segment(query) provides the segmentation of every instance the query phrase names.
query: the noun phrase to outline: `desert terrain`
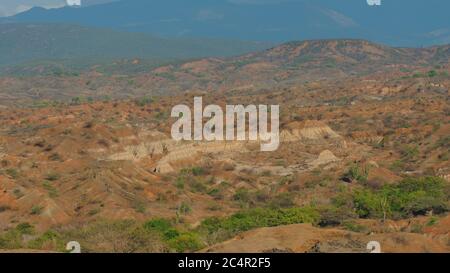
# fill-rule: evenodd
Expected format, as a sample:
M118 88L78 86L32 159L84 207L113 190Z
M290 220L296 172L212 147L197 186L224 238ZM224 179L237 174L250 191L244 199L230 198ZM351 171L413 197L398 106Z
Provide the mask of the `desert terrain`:
M26 68L38 72L25 77L12 75L0 77L0 250L65 251L66 242L78 241L85 252L367 252L367 242L379 241L383 252L450 252L450 74L450 45L418 49L390 47L360 40L316 40L288 43L265 50L236 57L196 59L148 69L140 68L141 59L123 60L127 68L135 66L133 74L113 68L114 73L101 73L95 65L78 74L48 73L40 66ZM195 96L202 96L205 104L280 105L280 148L273 152L260 152L258 141L176 141L171 138L171 108L179 103L192 106Z

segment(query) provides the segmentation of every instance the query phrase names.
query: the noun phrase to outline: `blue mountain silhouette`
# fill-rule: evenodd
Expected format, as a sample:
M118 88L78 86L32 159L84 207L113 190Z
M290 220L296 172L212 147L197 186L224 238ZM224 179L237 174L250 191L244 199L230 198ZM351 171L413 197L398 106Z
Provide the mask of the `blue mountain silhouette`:
M397 46L421 46L450 43L450 17L447 13L450 9L450 1L442 0L383 0L381 6L369 6L365 0L192 0L124 0L102 4L78 8L67 7L47 10L42 8L36 8L9 18L3 18L1 22L50 22L69 23L90 26L104 27L120 30L149 33L169 37L197 37L269 41L278 42L293 40L332 38L354 38L365 39Z

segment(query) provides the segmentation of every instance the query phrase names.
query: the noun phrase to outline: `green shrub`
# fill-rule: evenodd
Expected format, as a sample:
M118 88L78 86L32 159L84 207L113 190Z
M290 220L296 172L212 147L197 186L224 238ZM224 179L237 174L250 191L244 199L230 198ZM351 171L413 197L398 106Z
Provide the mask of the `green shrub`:
M20 175L18 170L17 169L9 168L11 169L7 169L6 172L7 175L14 179L17 179Z
M343 206L341 207L332 206L328 206L328 207L319 208L320 216L319 226L323 227L330 226L338 226L347 221L351 219L357 218L357 215L351 210L350 210Z
M343 224L344 228L347 230L354 232L362 233L363 232L367 232L368 230L368 228L367 227L356 223L352 221L345 221Z
M357 181L361 183L363 183L367 182L369 171L368 167L362 166L364 167L361 167L357 165L352 165L354 166L351 166L347 173L344 174L344 177L349 179L353 181Z
M432 217L428 220L428 221L426 225L428 226L432 226L438 223L439 222L439 218L438 218L434 216Z
M434 70L432 70L427 73L428 77L432 78L437 76L439 74Z
M175 182L176 187L181 190L183 190L185 186L185 182L183 178L184 177L177 177L176 181Z
M21 223L14 228L7 231L2 234L0 234L0 249L18 249L23 247L23 243L22 239L23 235L29 235L34 234L34 228L31 224L27 223Z
M194 251L200 249L203 245L200 240L198 234L191 232L181 232L175 228L173 226L170 220L162 218L157 218L147 222L143 225L144 229L149 230L155 231L159 233L163 241L167 243L170 248L178 252L187 252Z
M320 220L320 216L317 210L311 207L303 207L301 208L277 209L268 209L260 208L243 211L226 218L217 218L215 217L206 219L201 223L200 230L206 231L208 233L213 233L222 230L230 232L230 234L234 234L256 228L263 227L269 227L301 223L316 223Z
M28 247L32 249L37 249L56 250L60 250L58 251L64 250L65 244L64 246L64 241L61 235L55 231L48 231L43 234L37 238L33 240L28 243Z
M243 188L239 188L233 196L233 200L246 203L250 201L250 194L248 190Z
M353 209L361 218L405 218L418 215L425 215L427 212L432 211L437 214L449 211L449 203L450 197L449 184L444 180L437 177L424 177L422 178L409 178L402 180L399 184L386 185L380 189L374 190L363 188L355 190L350 194L346 193L336 198L334 203L338 206L349 209Z
M16 230L22 234L27 234L29 235L34 233L34 226L26 222L24 223L22 223L16 226Z
M204 168L200 167L193 167L191 170L192 174L195 176L200 176L205 174L205 172Z
M184 233L180 235L175 237L170 240L169 241L169 246L174 249L178 252L182 253L185 252L191 252L196 251L202 248L204 245L201 241L198 235L194 233Z
M165 240L171 240L176 238L181 235L180 234L180 233L177 229L173 228L170 228L166 230L163 234Z
M400 211L407 215L423 215L432 210L436 213L440 213L447 212L449 208L448 206L450 197L448 190L449 185L446 181L438 177L425 177L421 178L406 178L397 185L389 187L387 189L393 210Z
M10 230L0 235L0 249L18 249L22 247L22 240L20 232L19 232L15 230Z
M172 225L170 221L166 219L162 218L157 218L144 223L143 227L150 230L155 230L159 232L164 232L172 227Z
M364 190L359 190L354 193L353 199L355 208L358 215L363 218L384 218L391 214L391 209L389 205L385 203L389 201L387 201L387 197L380 193L374 192L367 189L362 189Z
M31 212L29 212L33 215L38 215L42 213L43 207L38 205L34 205L31 209Z
M100 221L66 231L61 234L65 242L74 240L79 242L82 246L82 252L93 252L135 253L144 252L161 252L167 250L166 245L162 242L160 234L156 230L149 229L133 220L121 220L119 221Z
M157 252L164 251L165 247L160 241L159 235L154 232L151 232L141 227L135 227L137 228L130 229L126 235L125 233L125 239L126 241L124 245L128 248L124 252L132 253L147 252Z

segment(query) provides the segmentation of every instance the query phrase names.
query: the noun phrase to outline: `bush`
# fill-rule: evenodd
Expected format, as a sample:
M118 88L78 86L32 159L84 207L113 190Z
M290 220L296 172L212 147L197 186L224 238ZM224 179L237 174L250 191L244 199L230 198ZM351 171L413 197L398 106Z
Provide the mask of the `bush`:
M176 182L175 180L175 185L178 189L183 190L185 186L185 182L183 177L177 177Z
M408 178L402 181L396 186L388 188L389 196L393 209L400 211L407 215L424 215L429 211L433 211L436 213L443 213L448 211L450 198L448 190L449 186L447 182L441 178L437 177L425 177L423 178Z
M233 196L233 200L236 201L242 202L244 203L248 203L250 200L250 194L248 190L243 188L240 189L239 188Z
M357 165L352 165L354 166L351 166L347 173L344 174L344 178L345 178L351 181L357 181L361 183L365 183L367 181L369 173L369 169L366 167L361 167Z
M199 167L193 167L191 170L192 174L195 176L200 176L206 173L204 169L205 168Z
M343 223L344 228L347 230L354 232L362 233L363 232L367 232L368 230L368 228L367 227L356 223L352 221L347 221Z
M61 235L55 231L48 231L43 234L37 238L28 243L28 247L32 249L56 250L60 251L64 250L65 244L64 246L64 241Z
M432 70L427 73L428 77L432 78L437 76L439 74L434 70Z
M330 226L338 226L347 221L351 219L357 218L357 215L351 210L346 209L348 208L342 207L328 206L330 207L325 207L320 209L319 211L320 213L320 217L319 226L323 227Z
M31 208L31 212L29 212L33 215L38 215L42 213L43 207L41 206L36 205Z
M380 193L377 193L370 190L365 189L363 190L359 190L354 193L353 199L356 212L360 217L365 218L370 218L368 217L377 218L384 218L391 214L391 209L388 203L387 205L387 197Z
M14 179L17 179L20 175L18 170L16 169L14 169L10 168L12 169L7 169L6 172L7 175Z
M190 232L181 232L176 229L172 225L171 221L161 218L157 218L147 222L143 225L144 229L149 230L157 231L161 237L164 242L167 243L170 248L178 252L189 252L197 250L203 247L203 245L200 240L198 234Z
M169 240L169 246L177 251L182 253L185 252L192 252L200 249L204 246L200 239L198 235L194 233L184 233L180 235L173 238Z
M172 225L170 221L166 219L161 218L157 218L144 223L143 227L150 230L155 230L159 232L163 232L167 230L172 227Z
M20 232L22 234L26 234L30 235L34 233L34 226L26 222L24 223L22 223L16 226L16 230Z
M279 209L268 209L260 208L248 210L238 213L226 218L216 218L216 217L205 219L201 224L200 229L210 234L222 230L229 232L230 234L234 234L256 228L263 227L270 227L301 223L318 223L320 216L316 209L309 207L303 207L301 208Z
M128 246L127 244L128 250L125 251L131 253L148 252L158 252L165 248L161 244L159 236L155 232L150 232L141 227L137 227L129 231L128 236L124 237L128 240Z
M424 177L422 178L408 178L395 185L386 185L378 190L373 190L362 188L355 190L349 195L342 194L335 199L335 204L339 207L352 209L362 218L385 218L389 217L396 218L405 218L420 215L425 215L427 212L432 211L437 214L449 211L449 203L450 197L449 184L443 179L436 177Z
M18 249L22 247L23 245L22 239L23 235L29 235L34 234L34 227L28 223L22 223L18 225L13 229L11 229L0 235L0 249Z
M177 238L179 235L180 237L180 233L177 229L173 228L170 228L164 232L163 235L165 240L169 240Z
M181 170L176 178L175 182L175 186L179 189L181 190L185 189L186 185L188 185L192 191L204 193L207 192L207 187L203 181L196 177L201 176L207 174L207 170L201 167L192 167L194 168L189 168L183 169Z
M74 240L79 242L83 247L82 252L103 252L126 253L155 252L165 251L166 248L158 232L150 228L146 228L146 224L142 225L132 220L121 220L119 221L101 221L85 226L67 231L63 233L63 237L66 238L65 241L69 241Z
M18 249L22 247L22 240L20 232L19 232L15 230L9 230L0 236L0 249Z

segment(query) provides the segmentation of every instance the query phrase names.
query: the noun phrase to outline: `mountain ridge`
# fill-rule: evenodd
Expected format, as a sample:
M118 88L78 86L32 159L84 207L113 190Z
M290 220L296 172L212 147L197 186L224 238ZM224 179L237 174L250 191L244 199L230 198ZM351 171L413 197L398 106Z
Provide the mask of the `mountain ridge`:
M165 60L184 59L214 56L227 56L236 55L269 47L269 43L225 40L182 38L162 38L147 34L123 32L101 28L62 24L23 23L19 24L0 24L0 50L4 53L0 57L0 64L8 65L47 59L72 59L87 58L112 60L116 59L137 57L150 59Z
M110 71L106 74L161 74L157 71L165 70L164 74L181 72L186 70L182 67L195 67L199 64L209 68L204 71L205 75L211 75L217 73L239 73L243 69L251 67L265 67L261 73L268 73L268 78L274 77L269 73L285 71L293 77L298 74L301 70L306 73L317 73L317 75L326 76L326 70L331 77L336 72L345 75L355 73L362 74L374 72L381 67L396 65L412 66L429 65L447 65L450 61L450 44L446 45L416 48L393 47L360 39L323 39L318 40L292 41L264 49L233 56L227 56L223 57L213 56L174 60L147 59L143 56L136 55L120 58L113 58L100 62L83 58L68 61L64 59L30 62L21 65L4 68L2 72L12 74L31 71L31 75L37 71L46 76L45 70L56 68L63 71L81 73L91 71L103 72ZM247 75L250 80L259 73L254 72ZM34 69L41 66L41 69ZM172 78L177 78L174 74Z
M311 0L256 3L237 1L211 1L203 0L188 4L181 0L123 0L114 2L78 8L66 7L48 10L37 8L0 20L4 22L44 22L67 23L110 28L117 30L149 33L165 37L196 37L267 41L279 43L294 40L334 38L362 38L395 46L428 46L434 44L445 44L450 42L450 22L444 10L450 10L450 2L434 0L427 1L413 0L405 4L398 1L387 1L378 7L371 7L363 0L350 0L346 1L332 0Z

